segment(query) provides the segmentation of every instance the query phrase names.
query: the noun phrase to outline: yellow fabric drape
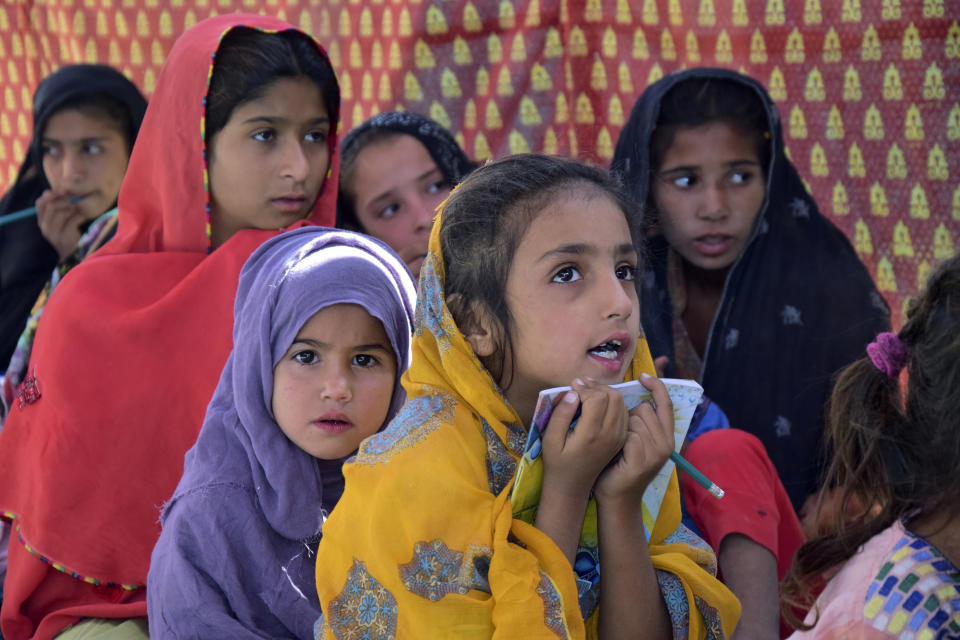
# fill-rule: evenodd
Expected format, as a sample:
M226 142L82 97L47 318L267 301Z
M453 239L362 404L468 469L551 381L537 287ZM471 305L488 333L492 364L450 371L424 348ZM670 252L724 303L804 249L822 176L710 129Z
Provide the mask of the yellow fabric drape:
M513 477L526 437L526 429L453 321L444 301L439 216L430 239L430 252L421 274L412 362L402 381L409 398L394 421L382 432L364 441L354 460L343 467L347 487L324 527L317 560L317 585L324 616L319 629L321 638L409 638L432 637L471 638L597 638L597 612L585 623L580 612L575 575L566 558L550 538L531 525L513 518L509 495ZM739 616L739 602L714 576L716 561L708 546L680 526L679 489L674 474L648 545L655 568L671 575L662 585L677 635L683 638L685 624L690 638L722 638L730 635ZM641 339L627 376L632 379L655 370L645 341Z

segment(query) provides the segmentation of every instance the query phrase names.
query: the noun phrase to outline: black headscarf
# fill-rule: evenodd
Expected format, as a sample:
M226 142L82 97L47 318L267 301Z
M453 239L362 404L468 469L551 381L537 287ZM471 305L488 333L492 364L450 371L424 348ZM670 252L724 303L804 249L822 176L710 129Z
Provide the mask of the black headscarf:
M452 188L459 184L477 165L469 159L451 134L438 123L431 119L416 113L407 111L388 111L372 117L349 132L341 144L341 166L349 163L351 158L361 150L352 148L362 141L363 134L373 129L382 129L412 136L423 144L448 184ZM338 200L337 227L361 230L354 207L353 196L341 188Z
M13 185L0 201L0 215L31 207L49 185L43 173L41 142L46 123L63 105L76 99L97 94L108 95L126 107L130 129L125 134L132 147L148 104L135 85L113 68L101 65L81 64L63 67L43 80L35 92L33 106L33 136L28 153ZM0 367L8 363L33 305L58 262L57 252L42 236L35 216L0 227L0 339Z
M821 213L784 152L780 115L763 86L749 77L724 69L697 68L670 74L650 86L638 100L618 141L612 167L639 202L647 204L651 180L650 141L664 96L676 84L689 79L716 78L741 83L757 94L768 115L770 144L765 199L748 243L728 273L723 295L709 333L700 378L706 393L728 414L732 426L754 433L764 444L796 508L816 489L823 461L821 441L825 407L834 373L863 354L867 344L880 332L890 329L889 309L846 237ZM649 238L646 272L641 287L642 323L654 356L667 355L673 363L672 307L667 282L668 243L660 235Z

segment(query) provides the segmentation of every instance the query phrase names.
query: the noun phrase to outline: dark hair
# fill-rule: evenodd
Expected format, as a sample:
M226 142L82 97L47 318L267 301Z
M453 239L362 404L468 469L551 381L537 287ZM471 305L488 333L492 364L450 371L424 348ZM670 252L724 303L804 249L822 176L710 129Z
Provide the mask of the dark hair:
M209 150L211 140L225 126L234 110L240 105L261 97L268 87L279 78L310 78L319 87L332 124L337 124L339 116L339 87L332 67L315 42L306 34L293 30L276 33L269 33L246 27L235 27L225 35L215 55L215 61L206 100L205 141Z
M650 140L650 169L653 174L659 172L664 156L671 145L678 129L701 126L716 121L722 121L751 138L755 145L765 173L768 169L770 158L769 146L770 132L770 121L763 102L757 92L745 84L724 78L693 78L679 82L668 90L661 101L658 118Z
M960 431L955 424L960 405L960 254L944 262L928 281L927 289L909 304L905 326L897 334L908 352L906 393L904 398L898 380L887 376L865 357L842 370L832 392L827 419L827 439L833 454L824 485L842 493L836 530L802 544L782 585L781 612L793 628L810 629L794 613L792 607L807 608L813 603L811 592L825 572L849 559L863 543L901 519L934 514L956 514L960 508L960 475L956 470L960 457Z
M537 215L556 198L579 190L585 195L607 197L622 210L627 221L634 246L640 248L640 236L634 222L637 206L608 172L571 160L535 154L520 154L487 164L473 171L448 198L442 209L440 236L445 277L444 287L447 304L456 323L463 330L476 325L477 306L498 321L499 357L497 361L484 363L504 390L508 387L512 374L506 377L505 362L513 350L510 330L513 321L505 296L507 280L514 255L527 229Z
M390 140L405 135L410 135L397 130L383 127L370 127L356 133L349 138L349 145L346 139L341 148L338 199L338 211L337 228L365 232L356 213L356 195L352 189L352 181L357 159L362 151L367 147L373 144ZM456 185L449 185L451 188Z
M129 107L113 96L103 93L94 93L92 94L81 94L67 100L56 107L46 118L41 135L45 134L47 124L52 117L64 111L73 110L80 112L89 117L103 120L124 137L127 144L127 153L131 152L137 128L132 120Z

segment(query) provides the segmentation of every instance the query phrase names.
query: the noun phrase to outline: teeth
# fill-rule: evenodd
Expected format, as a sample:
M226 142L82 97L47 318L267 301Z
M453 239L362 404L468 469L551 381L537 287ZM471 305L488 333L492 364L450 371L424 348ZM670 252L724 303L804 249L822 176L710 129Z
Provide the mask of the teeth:
M591 352L594 355L607 359L614 359L618 356L618 351L614 350L595 350Z
M620 340L614 339L596 347L590 351L591 354L608 359L614 359L619 355L619 351L622 344Z

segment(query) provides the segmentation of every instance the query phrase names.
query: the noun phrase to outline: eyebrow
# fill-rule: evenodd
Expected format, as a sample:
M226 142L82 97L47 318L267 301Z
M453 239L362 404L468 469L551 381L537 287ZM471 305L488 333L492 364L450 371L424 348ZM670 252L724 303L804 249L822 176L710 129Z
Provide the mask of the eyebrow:
M660 175L665 174L682 171L694 171L700 168L700 165L683 165L661 170ZM754 166L760 166L760 162L751 160L741 159L739 160L735 160L725 163L725 166L730 167L734 167L747 165Z
M393 187L378 194L363 205L363 208L376 207L377 209L382 202L390 199L393 197L395 189ZM415 177L414 182L420 182L431 176L431 174L436 173L443 177L442 171L435 164L432 168Z
M594 254L598 252L596 245L584 243L575 243L560 246L547 252L540 257L537 262L541 262L548 259L559 256L576 255L587 255ZM615 252L617 256L636 254L636 251L632 243L624 243L616 247Z
M277 116L261 115L247 119L242 124L253 124L257 123L276 124L288 122L288 119ZM330 124L330 117L318 117L310 120L309 123L311 126L321 124Z
M101 142L107 140L107 136L94 136L90 137L86 137L76 140L69 140L65 141L60 139L43 137L40 142L42 144L62 144L79 143L81 144L95 142Z
M298 337L294 339L291 347L297 344L302 344L319 349L329 348L330 345L321 341L303 337ZM370 343L368 344L353 345L349 348L356 351L363 351L378 350L390 352L393 350L379 343Z

